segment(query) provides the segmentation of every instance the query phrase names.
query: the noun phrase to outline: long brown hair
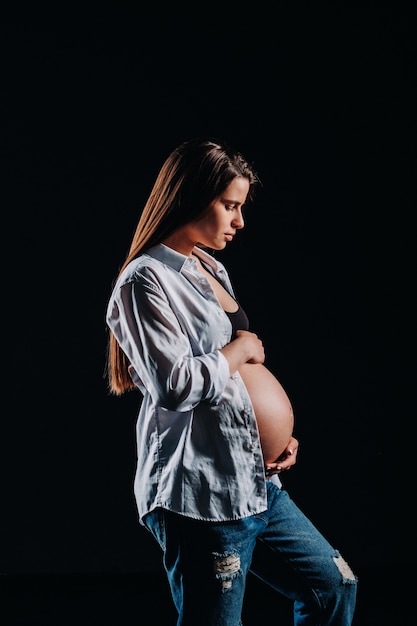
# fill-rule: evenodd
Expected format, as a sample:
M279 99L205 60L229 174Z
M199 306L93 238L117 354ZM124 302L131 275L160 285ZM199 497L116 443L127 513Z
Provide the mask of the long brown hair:
M151 247L161 242L182 226L203 216L214 199L220 196L234 178L243 177L249 181L248 201L252 200L256 186L260 183L257 175L252 166L245 159L240 152L233 150L223 142L209 138L197 138L185 142L171 152L161 168L142 212L127 256L121 267L119 276L131 261ZM107 374L110 393L120 395L129 390L136 388L128 371L129 361L110 330L107 357Z

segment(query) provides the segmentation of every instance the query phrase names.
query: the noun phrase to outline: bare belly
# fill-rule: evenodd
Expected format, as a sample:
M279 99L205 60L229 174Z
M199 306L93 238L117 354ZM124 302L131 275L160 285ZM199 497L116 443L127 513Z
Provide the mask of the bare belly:
M251 399L257 421L265 463L272 462L278 459L285 449L293 432L294 424L294 416L290 401L283 387L271 372L263 364L252 364L246 363L238 370L241 376Z

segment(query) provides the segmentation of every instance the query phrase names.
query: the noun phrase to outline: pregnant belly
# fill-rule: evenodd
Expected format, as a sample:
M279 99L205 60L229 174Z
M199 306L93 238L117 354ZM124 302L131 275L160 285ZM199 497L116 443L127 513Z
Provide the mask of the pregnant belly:
M265 463L272 462L278 459L285 449L293 432L294 424L294 416L290 401L283 387L271 372L263 364L252 364L246 363L238 370L241 376L249 394L256 416Z

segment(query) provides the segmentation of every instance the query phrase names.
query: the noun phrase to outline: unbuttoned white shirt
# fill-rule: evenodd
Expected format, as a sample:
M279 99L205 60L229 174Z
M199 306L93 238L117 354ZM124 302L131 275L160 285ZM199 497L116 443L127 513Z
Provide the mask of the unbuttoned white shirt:
M222 521L242 518L264 511L267 507L267 501L264 465L255 415L248 393L238 372L231 376L227 360L219 350L231 341L232 328L228 317L220 305L209 282L199 271L194 258L183 255L160 243L132 261L117 280L108 304L106 320L129 361L132 379L142 394L136 429L137 461L134 490L140 520L154 508L161 507L199 520ZM193 252L200 257L231 295L235 297L228 274L223 264L201 249L195 248Z

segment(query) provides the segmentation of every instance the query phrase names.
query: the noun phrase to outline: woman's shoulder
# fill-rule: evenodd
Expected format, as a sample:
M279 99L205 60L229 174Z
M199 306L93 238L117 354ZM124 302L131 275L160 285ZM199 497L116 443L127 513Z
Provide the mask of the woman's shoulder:
M145 252L131 261L125 268L120 276L118 281L120 285L132 282L132 281L137 282L148 281L164 272L163 263L146 253Z
M146 283L163 283L167 280L172 280L173 276L179 275L184 263L187 258L161 244L159 244L141 254L130 262L123 271L119 278L118 282L120 286L131 282Z

